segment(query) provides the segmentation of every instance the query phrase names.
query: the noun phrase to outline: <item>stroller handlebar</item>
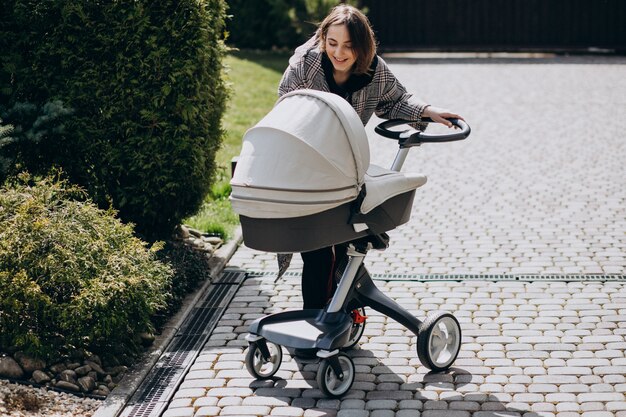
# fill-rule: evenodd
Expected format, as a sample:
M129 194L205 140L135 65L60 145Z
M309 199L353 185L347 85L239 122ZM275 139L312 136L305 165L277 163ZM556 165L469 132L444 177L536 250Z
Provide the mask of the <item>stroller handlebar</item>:
M400 125L413 123L414 122L402 119L393 119L385 121L375 127L375 132L382 136L393 139L398 140L401 148L405 148L413 146L417 146L423 143L431 143L448 142L462 140L468 137L472 131L469 126L464 120L453 118L447 119L461 131L454 129L454 133L434 134L430 134L412 129L408 129L403 131L394 131L389 129ZM420 123L433 123L432 119L428 118L423 118Z

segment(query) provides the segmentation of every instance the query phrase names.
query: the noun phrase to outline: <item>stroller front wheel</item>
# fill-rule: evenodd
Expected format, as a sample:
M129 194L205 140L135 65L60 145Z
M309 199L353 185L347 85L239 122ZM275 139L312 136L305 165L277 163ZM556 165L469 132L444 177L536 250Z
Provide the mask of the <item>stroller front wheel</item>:
M351 358L343 353L339 353L336 357L332 358L323 359L320 364L316 378L319 389L327 396L334 398L339 398L349 391L355 379L355 367ZM338 374L335 370L331 361L335 360L335 367L342 371Z
M248 351L245 358L246 367L250 374L259 379L269 379L277 372L282 362L282 350L280 345L263 340L262 341L250 343ZM266 345L269 355L267 357L263 354L259 343L263 343Z
M422 364L431 370L437 372L443 371L449 368L455 360L459 353L461 346L461 330L459 322L452 314L444 312L437 312L428 316L420 327L417 343L417 349L418 357Z

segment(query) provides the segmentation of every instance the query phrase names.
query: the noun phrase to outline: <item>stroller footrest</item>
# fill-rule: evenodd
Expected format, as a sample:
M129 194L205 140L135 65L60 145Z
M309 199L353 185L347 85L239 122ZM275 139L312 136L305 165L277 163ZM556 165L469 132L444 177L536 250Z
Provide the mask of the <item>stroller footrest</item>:
M333 320L332 323L324 320L323 310L298 310L273 314L256 320L250 327L250 333L261 336L272 342L283 346L301 349L318 349L331 350L341 347L347 342L352 325L352 320L349 314L344 313L340 320Z

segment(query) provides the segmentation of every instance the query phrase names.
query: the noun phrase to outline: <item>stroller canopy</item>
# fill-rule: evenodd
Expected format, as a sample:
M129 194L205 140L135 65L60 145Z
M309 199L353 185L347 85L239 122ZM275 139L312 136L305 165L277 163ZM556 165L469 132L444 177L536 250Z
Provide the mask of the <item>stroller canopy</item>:
M356 199L364 183L370 159L368 142L365 130L357 114L347 101L334 94L310 90L298 90L282 96L271 112L245 134L242 149L231 183L232 188L231 201L234 211L242 215L257 218L289 218L319 213Z

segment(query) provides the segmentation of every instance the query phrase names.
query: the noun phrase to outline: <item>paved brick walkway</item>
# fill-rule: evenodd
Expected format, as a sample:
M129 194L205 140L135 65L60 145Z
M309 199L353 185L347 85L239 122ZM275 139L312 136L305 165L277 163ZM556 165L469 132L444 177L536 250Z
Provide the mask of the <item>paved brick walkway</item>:
M411 222L391 232L392 244L387 251L370 253L365 263L372 273L509 274L624 274L626 270L626 135L621 125L626 111L626 58L575 58L534 61L390 61L391 68L406 86L434 104L447 106L463 114L474 130L471 137L463 143L424 146L409 156L405 169L425 172L430 180L418 193ZM626 282L376 281L381 289L420 318L437 309L450 310L461 320L465 343L452 371L443 375L429 374L416 358L415 337L393 321L370 310L365 333L358 348L350 352L357 366L357 379L351 391L341 400L323 399L314 381L317 362L295 360L286 353L276 381L254 382L244 367L245 336L249 323L262 314L301 307L298 277L287 277L275 283L272 276L249 279L238 292L164 416L351 416L484 417L491 416L626 417ZM230 266L263 271L276 270L274 256L241 247L230 261ZM388 167L395 153L393 143L371 136L373 162ZM292 270L297 271L301 263L296 255Z

